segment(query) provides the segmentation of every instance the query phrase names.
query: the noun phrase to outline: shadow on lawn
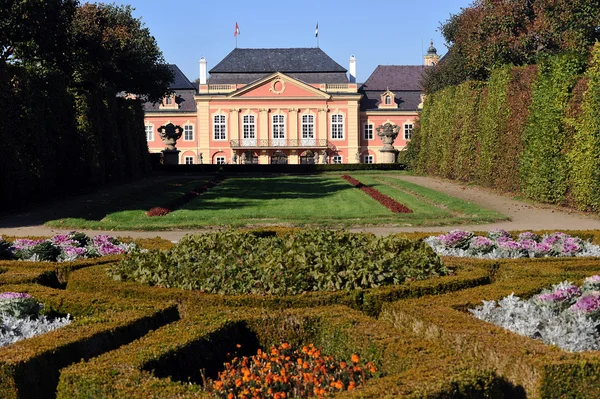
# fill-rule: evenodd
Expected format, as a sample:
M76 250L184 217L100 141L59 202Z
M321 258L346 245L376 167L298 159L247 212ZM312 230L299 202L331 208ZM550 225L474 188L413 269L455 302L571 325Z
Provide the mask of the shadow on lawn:
M68 199L29 211L0 218L0 228L23 227L43 224L49 221L67 218L78 218L90 221L100 221L109 214L133 210L146 211L181 195L205 181L209 180L211 176L195 177L171 176L153 179L144 185L131 184L127 187L118 187L114 189L104 189L92 194ZM317 199L332 195L340 191L354 188L344 181L335 177L262 175L260 176L232 177L180 209L192 210L201 209L219 210L250 205L250 201L276 199ZM202 201L216 198L224 200L219 202Z

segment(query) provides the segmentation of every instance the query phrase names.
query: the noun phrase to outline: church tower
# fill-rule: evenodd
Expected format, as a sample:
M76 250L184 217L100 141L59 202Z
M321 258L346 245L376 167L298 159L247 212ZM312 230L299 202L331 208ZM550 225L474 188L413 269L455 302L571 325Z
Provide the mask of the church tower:
M426 55L424 55L424 61L426 66L433 66L437 64L440 58L438 54L437 55L437 50L433 45L433 41L430 41L430 46L427 51Z

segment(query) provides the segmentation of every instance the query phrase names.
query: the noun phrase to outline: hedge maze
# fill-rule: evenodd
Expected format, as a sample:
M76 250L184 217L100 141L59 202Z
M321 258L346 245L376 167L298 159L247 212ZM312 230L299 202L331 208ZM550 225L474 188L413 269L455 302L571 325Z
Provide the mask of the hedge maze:
M408 282L401 285L355 291L319 292L290 296L204 294L196 291L157 287L113 280L107 275L106 268L120 260L120 256L57 264L8 261L0 261L0 291L27 292L45 304L45 314L72 315L73 324L50 333L0 348L0 398L214 398L202 388L206 377L215 378L228 357L255 354L256 350L285 342L297 347L311 343L338 359L349 359L353 353L377 365L376 377L357 389L336 394L335 398L520 398L600 397L600 355L595 352L570 353L529 338L523 337L476 319L466 310L480 304L482 300L498 300L510 293L526 298L565 279L580 284L585 277L600 273L600 262L595 258L484 260L444 257L443 262L453 270L453 275ZM145 248L170 248L171 242L156 239L138 241ZM598 242L599 232L568 232ZM413 233L408 238L422 238L429 234Z

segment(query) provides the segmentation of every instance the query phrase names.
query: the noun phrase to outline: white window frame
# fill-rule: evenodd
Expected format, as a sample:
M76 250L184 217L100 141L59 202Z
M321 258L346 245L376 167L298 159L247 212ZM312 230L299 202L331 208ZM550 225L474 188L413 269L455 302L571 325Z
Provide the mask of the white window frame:
M301 116L302 135L302 139L313 139L315 138L314 129L314 115L310 114L305 114Z
M342 164L343 162L343 157L340 155L335 155L331 157L332 161L332 164Z
M243 139L255 139L256 137L256 126L255 119L256 121L255 115L247 114L242 116L242 134Z
M194 126L190 124L186 124L185 126L184 124L184 132L183 137L184 141L193 141L194 139Z
M364 126L363 136L365 140L373 140L374 138L374 125L370 123L366 123Z
M331 114L331 140L344 140L345 135L344 128L344 121L345 117L344 114Z
M412 136L412 133L414 129L414 124L412 123L405 123L404 126L404 139L406 140L410 140Z
M271 121L272 123L272 138L275 139L285 139L285 133L286 135L285 128L285 115L281 114L272 115Z
M147 142L153 142L154 140L154 126L152 125L145 125L145 131Z
M363 159L363 163L366 164L374 164L374 156L369 154L365 155L364 155Z
M215 159L215 164L222 165L222 164L226 164L226 157L224 156L216 156Z
M227 129L226 116L223 114L217 114L213 116L213 140L218 141L223 141L227 140Z
M194 164L194 157L192 156L185 156L184 159L184 164L188 165L193 164Z

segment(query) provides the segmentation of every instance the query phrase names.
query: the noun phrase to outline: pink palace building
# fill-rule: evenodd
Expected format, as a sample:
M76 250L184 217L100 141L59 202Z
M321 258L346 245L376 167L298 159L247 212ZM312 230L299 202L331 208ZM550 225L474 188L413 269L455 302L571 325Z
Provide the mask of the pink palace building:
M383 143L375 129L388 122L398 126L400 130L393 146L401 151L410 139L414 122L423 103L423 95L419 83L425 67L438 61L436 49L432 45L425 56L425 66L379 65L364 84L356 83L356 59L352 56L347 70L318 48L246 49L236 48L207 73L207 62L203 57L200 61L200 84L196 86L190 82L176 65L170 65L176 77L171 87L173 94L157 104L145 103L145 128L150 152L161 152L165 147L157 132L158 127L171 123L183 127L183 134L177 143L180 164L270 163L381 163Z

